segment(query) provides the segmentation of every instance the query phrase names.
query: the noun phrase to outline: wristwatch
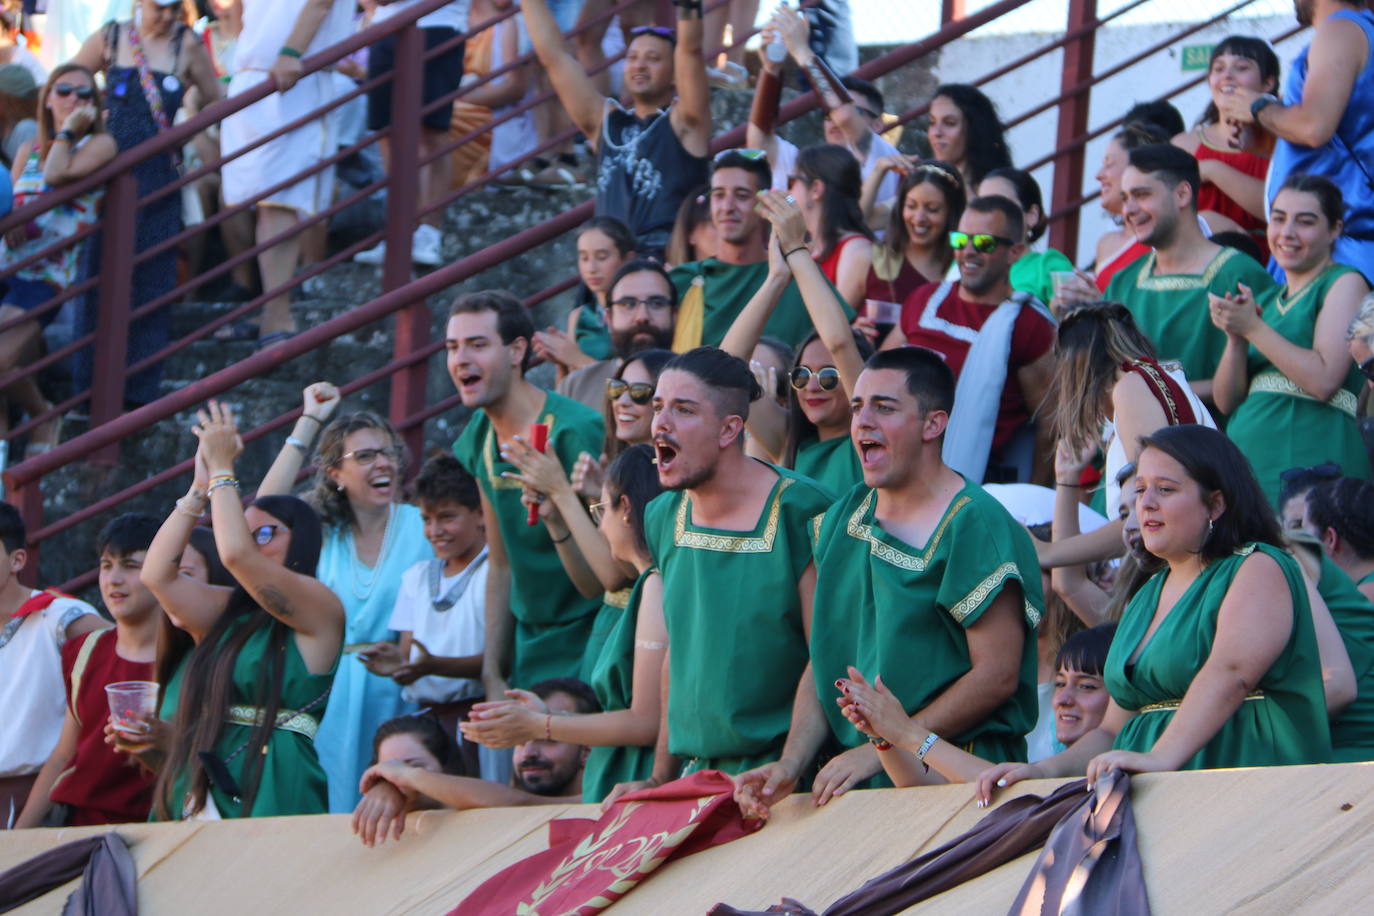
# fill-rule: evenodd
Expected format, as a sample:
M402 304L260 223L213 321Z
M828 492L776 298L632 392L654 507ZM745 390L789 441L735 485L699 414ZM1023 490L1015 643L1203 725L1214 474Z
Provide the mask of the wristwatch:
M1272 94L1267 93L1259 96L1251 103L1250 111L1255 122L1258 123L1259 114L1261 110L1271 104L1279 102L1278 98Z

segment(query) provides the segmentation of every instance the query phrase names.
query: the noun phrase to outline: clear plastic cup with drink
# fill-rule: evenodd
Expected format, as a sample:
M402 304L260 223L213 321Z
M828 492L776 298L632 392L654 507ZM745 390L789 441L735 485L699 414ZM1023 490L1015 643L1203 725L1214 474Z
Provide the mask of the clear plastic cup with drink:
M124 681L106 685L112 727L117 731L129 737L142 737L151 731L147 721L155 717L156 713L159 686L156 682L140 681Z

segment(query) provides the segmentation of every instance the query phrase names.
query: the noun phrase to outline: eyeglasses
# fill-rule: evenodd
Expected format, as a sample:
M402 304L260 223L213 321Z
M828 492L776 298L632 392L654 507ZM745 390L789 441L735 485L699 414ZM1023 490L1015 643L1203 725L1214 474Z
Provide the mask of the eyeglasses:
M713 162L719 162L725 157L733 154L752 161L766 160L767 155L767 151L763 149L751 148L732 148L722 150L713 156Z
M1325 462L1316 466L1292 468L1282 471L1279 476L1282 483L1289 483L1306 479L1333 480L1342 477L1342 468L1334 462Z
M77 86L67 83L58 83L53 88L54 93L59 97L66 98L74 93L79 100L89 100L94 97L95 88L88 86Z
M837 368L833 366L825 366L815 371L805 366L797 366L790 370L789 376L792 387L797 390L804 390L814 374L821 389L827 391L834 390L840 383L840 377Z
M985 233L971 234L952 230L949 234L949 244L954 251L961 251L971 243L976 251L983 253L990 253L996 251L999 245L1012 246L1016 244L1012 239Z
M606 397L608 401L615 401L628 392L631 401L636 404L643 405L649 404L654 395L655 388L652 384L640 382L634 383L629 383L619 378L609 378L606 382Z
M606 509L605 503L599 501L588 506L588 512L595 525L600 526L604 518Z
M639 36L648 34L661 38L675 44L676 42L676 33L674 29L669 27L646 25L637 27L631 29L629 33L632 39Z
M277 532L289 530L285 526L270 524L265 524L252 531L252 535L257 546L266 546L273 540Z
M393 462L399 460L400 450L395 447L387 447L382 449L372 448L358 449L345 453L340 457L339 462L352 458L361 466L369 466L375 463L379 457L384 456Z
M619 297L610 303L612 307L631 313L642 305L651 312L662 312L673 307L674 303L671 298L659 295L641 298L632 296Z

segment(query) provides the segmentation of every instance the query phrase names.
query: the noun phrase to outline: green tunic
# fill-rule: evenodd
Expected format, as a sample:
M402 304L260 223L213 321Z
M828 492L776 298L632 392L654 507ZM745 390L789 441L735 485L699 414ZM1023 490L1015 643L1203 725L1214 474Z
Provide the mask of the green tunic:
M510 569L510 609L514 618L513 649L509 683L524 688L549 678L579 675L598 602L580 595L566 573L544 524L526 525L527 509L521 502L521 484L500 474L517 469L500 459L494 430L484 411L474 412L452 449L457 458L476 479L495 513ZM600 453L603 437L603 420L597 411L550 391L537 421L549 425L548 447L569 474L580 452Z
M1211 323L1208 294L1236 293L1239 283L1245 283L1259 299L1275 284L1258 262L1232 248L1223 248L1201 274L1155 275L1155 253L1151 252L1112 277L1106 292L1105 299L1122 303L1129 309L1143 333L1154 343L1161 361L1176 360L1180 362L1188 378L1197 382L1213 379L1226 343L1226 335Z
M604 592L602 599L602 603L593 620L590 632L584 648L579 678L590 684L593 671L601 656L603 648L618 623L623 617L632 592L632 586L612 592Z
M677 266L669 273L680 302L698 276L705 285L704 293L705 305L701 345L719 346L736 318L763 283L768 273L767 261L743 265L731 265L712 258ZM795 348L814 330L796 283L792 281L787 286L766 325L762 334L780 340ZM854 320L854 312L845 304L847 320Z
M1369 462L1355 417L1357 397L1366 381L1351 360L1341 388L1328 402L1317 401L1280 371L1252 345L1247 358L1249 393L1227 422L1226 433L1249 458L1260 484L1273 505L1277 506L1281 473L1291 468L1310 467L1330 460L1340 466L1345 477L1369 478ZM1287 298L1288 288L1273 288L1258 297L1265 322L1296 347L1311 348L1318 316L1330 288L1345 274L1355 272L1349 267L1333 264L1292 298Z
M604 711L626 710L631 706L637 617L644 584L652 570L640 575L631 589L627 589L626 603L617 608L607 604L598 616L598 625L607 617L606 608L612 608L615 613L608 621L609 629L601 643L599 654L588 679ZM592 746L586 761L583 777L584 803L599 803L618 783L647 779L652 773L655 750L654 746Z
M277 725L267 743L259 785L251 814L243 811L240 797L232 796L211 784L210 793L221 818L321 814L328 813L327 781L312 741L328 702L320 702L296 716L291 713L314 702L330 690L338 662L325 674L310 674L297 647L295 633L287 636ZM260 714L271 628L266 626L250 636L239 652L233 669L229 711L214 749L241 788L244 766L254 748L241 749L250 740L256 716ZM160 718L170 722L177 712L186 664L182 662L167 685L159 711ZM182 819L182 805L190 786L184 774L174 781L168 808L173 819ZM223 643L237 630L235 626L224 635Z
M1337 626L1354 670L1358 691L1357 698L1340 712L1330 723L1334 762L1374 761L1374 606L1357 588L1355 583L1321 551L1321 573L1317 588L1328 607Z
M689 498L683 491L663 493L646 507L645 532L650 552L663 577L665 622L669 635L670 687L668 701L669 751L685 761L685 772L714 767L734 774L778 758L789 727L796 688L808 658L797 585L811 559L808 524L833 502L833 495L812 480L777 467L778 478L752 531L730 531L694 526Z
M1251 544L1209 564L1187 589L1145 646L1128 676L1125 666L1150 626L1168 570L1156 574L1137 593L1124 612L1107 658L1104 681L1114 701L1126 711L1140 710L1117 735L1114 748L1149 753L1173 717L1175 709L1212 650L1220 606L1239 567L1256 549L1278 561L1286 577L1294 609L1293 626L1287 645L1259 683L1260 696L1245 699L1212 739L1179 769L1197 769L1323 763L1331 760L1331 744L1318 651L1304 580L1295 560L1273 546Z
M816 481L834 493L844 493L856 485L863 482L862 470L851 437L847 434L822 441L812 437L800 443L795 456L794 471Z
M1036 643L1035 631L1043 610L1041 575L1032 540L999 503L976 484L966 481L923 548L913 547L881 528L875 518L877 492L861 485L852 489L819 520L814 548L817 574L810 655L820 702L835 736L848 748L867 740L839 711L834 684L852 664L870 679L879 673L910 715L925 707L972 668L966 631L1008 586L1018 586L1025 625L1018 690L981 722L948 740L987 760L1026 760L1025 734L1033 728L1038 714Z
M1054 291L1051 273L1074 271L1074 266L1067 256L1053 248L1042 251L1028 251L1011 266L1008 278L1013 290L1031 293L1043 304L1051 303Z
M609 332L599 307L593 301L583 302L574 329L574 339L580 349L588 356L597 361L609 359L614 355Z

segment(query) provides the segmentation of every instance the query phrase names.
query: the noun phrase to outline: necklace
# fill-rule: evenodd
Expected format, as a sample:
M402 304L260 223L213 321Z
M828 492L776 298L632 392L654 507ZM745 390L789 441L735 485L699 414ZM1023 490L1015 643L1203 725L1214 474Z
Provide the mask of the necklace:
M347 529L347 541L351 591L356 599L364 602L370 595L382 568L391 544L392 524L395 513L395 504L388 506L388 514L381 546L374 566L368 569L364 563L359 559L351 525ZM359 566L369 570L366 574L360 573Z

